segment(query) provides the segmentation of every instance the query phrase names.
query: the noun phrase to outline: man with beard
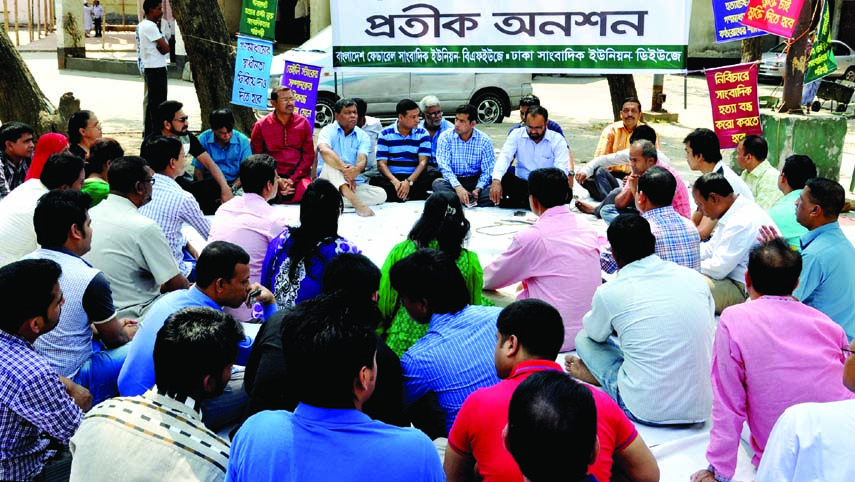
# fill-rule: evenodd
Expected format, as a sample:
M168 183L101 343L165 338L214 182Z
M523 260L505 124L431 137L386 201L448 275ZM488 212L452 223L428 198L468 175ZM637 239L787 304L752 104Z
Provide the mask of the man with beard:
M418 126L426 130L430 138L431 146L431 156L429 161L429 165L436 168L438 163L437 154L438 144L441 134L453 128L454 124L443 117L443 113L440 101L436 96L428 95L423 98L419 103L419 107L421 111L423 118Z
M494 204L504 208L530 208L529 203L528 176L530 172L539 168L556 167L568 176L569 168L569 151L565 139L555 132L547 129L548 119L548 110L541 106L533 106L528 109L526 117L526 129L515 129L508 137L495 164L492 174L492 183L490 189L490 197ZM510 166L516 156L517 164L515 169Z

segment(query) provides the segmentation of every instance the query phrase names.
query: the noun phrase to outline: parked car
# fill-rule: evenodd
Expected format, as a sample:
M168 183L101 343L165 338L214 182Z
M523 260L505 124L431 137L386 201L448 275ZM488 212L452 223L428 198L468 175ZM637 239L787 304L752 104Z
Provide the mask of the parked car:
M459 104L471 103L478 109L478 123L499 123L517 107L521 96L532 93L532 74L494 73L421 73L412 73L404 69L394 72L360 73L356 74L332 72L332 29L328 26L301 46L274 57L271 70L270 87L279 85L286 60L323 67L320 80L315 119L316 126L321 127L334 120L334 103L342 97L360 97L368 103L368 114L376 116L395 115L395 106L400 99L409 98L418 101L426 95L435 95L440 99L446 112L452 112Z
M758 71L759 78L778 80L783 76L786 57L784 50L787 44L781 43L764 53L763 52ZM843 76L844 79L851 82L855 82L855 51L844 43L833 39L831 43L833 53L838 65L837 70L828 76L831 77L838 77Z

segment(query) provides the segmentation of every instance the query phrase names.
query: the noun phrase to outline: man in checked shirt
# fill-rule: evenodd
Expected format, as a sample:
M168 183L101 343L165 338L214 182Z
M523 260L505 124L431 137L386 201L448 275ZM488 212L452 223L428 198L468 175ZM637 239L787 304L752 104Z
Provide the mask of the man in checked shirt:
M454 128L441 133L438 142L436 153L438 167L443 177L435 180L432 185L433 191L455 191L464 206L493 206L494 204L490 199L490 178L495 162L495 155L490 137L475 128L477 124L477 109L469 104L462 104L456 110Z
M33 344L39 336L49 332L57 326L64 300L58 281L62 271L58 264L50 260L39 259L14 262L0 269L0 303L5 309L0 325L0 399L0 480L30 481L56 477L55 481L69 478L71 457L66 446L82 422L83 412L91 407L92 397L86 389L58 375L42 357L35 352Z

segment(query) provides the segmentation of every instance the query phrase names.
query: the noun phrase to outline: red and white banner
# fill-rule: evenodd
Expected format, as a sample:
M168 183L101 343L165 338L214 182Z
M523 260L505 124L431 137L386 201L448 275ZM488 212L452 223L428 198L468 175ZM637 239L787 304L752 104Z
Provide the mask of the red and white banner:
M760 124L758 99L757 78L757 64L749 63L707 70L706 74L711 102L714 128L722 148L735 148L742 139L751 134L762 135L762 128Z
M744 25L772 33L787 38L792 37L794 29L801 12L804 0L750 0L741 23Z

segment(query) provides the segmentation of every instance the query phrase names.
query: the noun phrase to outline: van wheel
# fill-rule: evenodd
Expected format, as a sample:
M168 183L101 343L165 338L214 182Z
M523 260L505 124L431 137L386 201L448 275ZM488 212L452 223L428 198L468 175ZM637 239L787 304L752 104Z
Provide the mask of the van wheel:
M315 110L315 125L317 128L321 128L331 123L334 119L334 107L336 100L328 96L321 95L317 99Z
M846 71L844 75L844 80L851 82L855 82L855 67L849 67Z
M491 92L487 92L479 95L475 98L472 103L476 108L478 117L477 121L480 123L501 123L503 119L503 102L499 96Z

